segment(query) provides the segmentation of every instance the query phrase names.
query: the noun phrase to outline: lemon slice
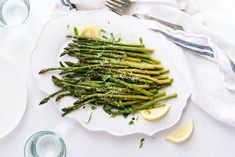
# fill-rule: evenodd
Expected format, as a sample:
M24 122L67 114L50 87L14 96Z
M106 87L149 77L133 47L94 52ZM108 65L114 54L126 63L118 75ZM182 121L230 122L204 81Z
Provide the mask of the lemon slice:
M189 138L192 133L194 128L194 124L193 120L191 120L187 122L182 125L182 127L181 127L169 135L164 138L167 140L175 143L179 143L184 141Z
M85 25L81 27L79 31L80 31L80 36L88 37L93 38L100 38L101 30L101 29L94 25Z
M165 105L167 106L163 106L151 109L144 110L140 111L141 116L145 119L148 120L152 120L150 121L155 120L162 118L165 114L166 116L166 113L170 110L171 106L169 105Z

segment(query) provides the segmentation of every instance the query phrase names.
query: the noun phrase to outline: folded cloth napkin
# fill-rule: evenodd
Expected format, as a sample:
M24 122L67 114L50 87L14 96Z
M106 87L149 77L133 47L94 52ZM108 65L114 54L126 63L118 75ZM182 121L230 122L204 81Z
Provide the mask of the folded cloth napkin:
M156 3L169 5L174 7L183 10L191 15L198 13L199 9L198 8L195 4L194 0L132 0L138 3ZM70 9L75 8L79 10L83 10L85 9L89 10L102 8L106 7L104 6L105 0L60 0L63 5L72 8Z
M177 54L173 53L175 59L174 62L178 65L179 72L181 72L191 90L191 101L188 102L198 106L207 113L213 117L228 124L235 127L235 65L233 61L235 61L235 45L228 42L218 36L213 32L209 30L202 24L203 20L200 15L200 13L193 0L159 0L153 5L142 4L138 4L137 10L142 11L146 14L170 22L177 24L183 27L185 31L175 31L157 22L146 20L142 20L144 24L154 32L152 33L161 33L168 39L173 42L182 49L182 53ZM68 3L70 8L83 9L91 9L103 7L104 0L96 0L96 5L89 7L89 3L81 2L81 0L61 0ZM91 1L95 2L95 0L87 0L91 5ZM74 7L70 7L72 3Z

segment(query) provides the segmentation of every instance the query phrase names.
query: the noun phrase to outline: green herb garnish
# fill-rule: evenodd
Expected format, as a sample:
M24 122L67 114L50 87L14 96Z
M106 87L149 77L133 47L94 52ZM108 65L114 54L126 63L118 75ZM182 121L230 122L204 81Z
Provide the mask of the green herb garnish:
M67 25L66 27L68 31L70 27L70 26L71 25Z
M110 33L111 41L114 42L115 42L115 38L113 33Z
M92 116L92 111L89 115L88 121L84 123L89 124L90 123Z
M145 47L143 43L143 40L141 36L139 39L140 45L142 45L142 47Z
M102 34L102 38L108 40L108 37L103 35Z
M128 124L130 125L133 125L134 123L134 121L132 120L131 121L130 120Z
M137 117L135 119L137 122L139 118L139 115L137 115Z
M79 34L77 27L74 27L74 36L76 36L76 38Z
M111 114L111 118L115 118L117 116L115 114Z
M143 137L141 140L140 138L140 143L139 148L142 148L144 144L144 140L145 140Z
M121 42L121 38L120 37L116 40L116 44L117 43Z
M96 110L98 108L95 106L91 106L91 107L92 110Z
M127 118L129 114L122 114L125 119Z
M99 30L103 33L105 33L107 32L103 29Z

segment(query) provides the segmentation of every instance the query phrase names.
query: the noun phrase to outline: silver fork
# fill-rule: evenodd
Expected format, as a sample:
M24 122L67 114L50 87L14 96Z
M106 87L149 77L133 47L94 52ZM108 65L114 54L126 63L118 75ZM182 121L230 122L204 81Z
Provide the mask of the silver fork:
M135 8L136 2L133 2L129 0L106 0L105 6L106 6L112 11L120 15L131 15L138 18L143 19L151 20L156 21L162 24L175 30L183 30L183 27L172 23L167 22L157 18L150 16L146 14L141 14L136 12Z

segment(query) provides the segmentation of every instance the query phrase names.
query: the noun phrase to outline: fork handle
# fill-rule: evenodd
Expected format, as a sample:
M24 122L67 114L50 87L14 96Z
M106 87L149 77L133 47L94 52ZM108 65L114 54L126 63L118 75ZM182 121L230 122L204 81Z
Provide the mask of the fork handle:
M175 30L184 30L182 26L167 22L168 21L164 21L154 17L148 15L136 13L131 16L133 16L138 18L141 19L151 20L156 21L162 24Z

